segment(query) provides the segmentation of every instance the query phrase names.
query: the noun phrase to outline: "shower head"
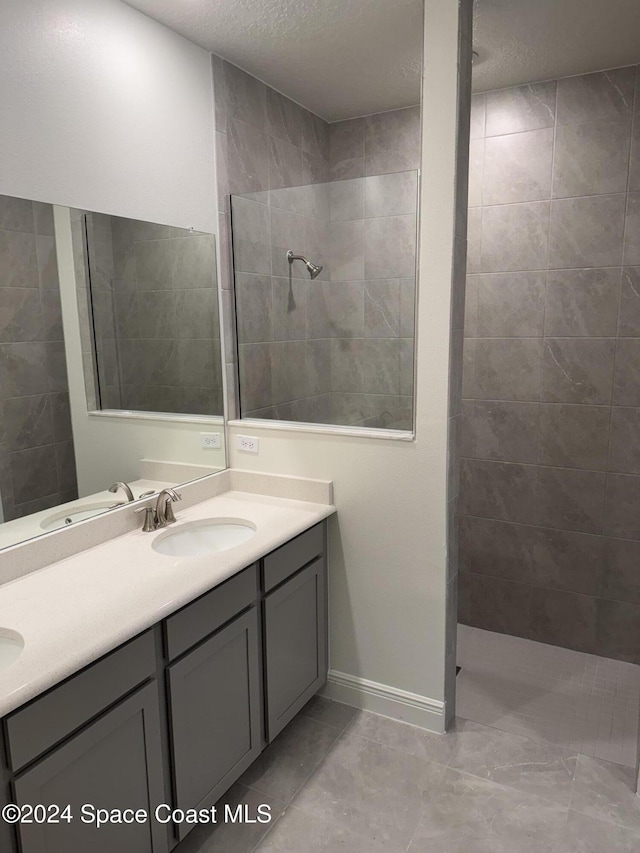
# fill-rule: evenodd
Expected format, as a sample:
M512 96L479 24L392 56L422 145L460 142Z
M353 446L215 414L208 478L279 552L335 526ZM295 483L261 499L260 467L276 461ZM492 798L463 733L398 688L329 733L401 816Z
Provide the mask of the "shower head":
M322 271L323 267L310 261L301 255L295 255L292 250L289 250L286 256L290 266L294 260L299 260L303 262L312 280L316 278L320 273Z

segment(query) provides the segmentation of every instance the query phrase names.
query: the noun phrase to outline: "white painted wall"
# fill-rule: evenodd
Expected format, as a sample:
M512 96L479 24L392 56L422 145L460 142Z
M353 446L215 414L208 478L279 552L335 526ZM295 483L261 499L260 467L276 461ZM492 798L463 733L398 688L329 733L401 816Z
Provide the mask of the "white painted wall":
M121 216L216 232L213 104L210 56L206 51L117 0L2 0L0 7L0 193ZM200 450L199 425L88 418L85 401L72 264L68 232L68 209L56 209L56 224L61 242L61 283L73 422L80 494L98 492L115 479L136 479L138 460L143 457L218 466L224 464L224 454Z
M0 193L79 208L214 232L216 228L213 146L214 123L209 53L117 0L2 0L0 7Z
M450 304L454 223L458 33L458 5L447 0L425 0L425 69L423 95L423 124L419 295L417 350L417 430L415 443L260 429L260 456L248 456L235 448L235 436L248 427L229 426L230 466L333 480L338 515L332 526L330 540L330 668L349 677L329 686L328 694L442 731L443 718L437 707L444 700L447 470L447 416L449 377ZM391 693L401 702L386 701L382 685L392 688ZM351 677L377 683L372 685L353 683ZM415 697L398 697L398 690Z

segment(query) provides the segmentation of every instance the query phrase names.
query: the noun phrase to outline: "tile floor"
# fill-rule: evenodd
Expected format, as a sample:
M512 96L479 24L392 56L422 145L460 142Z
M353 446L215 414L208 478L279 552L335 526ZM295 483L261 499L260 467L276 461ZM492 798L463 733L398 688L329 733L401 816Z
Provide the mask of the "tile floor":
M459 715L454 732L441 736L317 697L312 700L224 798L231 803L270 804L274 820L268 825L221 825L212 832L208 827L196 828L177 850L181 853L301 853L316 851L355 853L579 853L640 852L640 800L634 793L630 753L629 706L635 699L635 717L638 709L638 675L632 667L546 647L524 648L507 637L502 645L495 635L477 636L462 628L460 640ZM463 709L483 720L464 719ZM569 738L571 723L582 726ZM491 655L480 654L483 642Z

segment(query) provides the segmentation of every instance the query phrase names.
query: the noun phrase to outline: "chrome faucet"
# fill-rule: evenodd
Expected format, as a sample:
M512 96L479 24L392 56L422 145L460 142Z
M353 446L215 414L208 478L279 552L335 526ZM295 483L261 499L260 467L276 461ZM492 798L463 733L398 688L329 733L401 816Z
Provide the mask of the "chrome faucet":
M166 488L159 493L157 501L155 515L157 528L163 527L176 521L172 503L182 500L182 496L172 488Z
M136 501L132 491L130 487L127 483L123 482L117 482L109 487L108 491L112 493L116 493L120 489L124 491L127 497L128 502Z

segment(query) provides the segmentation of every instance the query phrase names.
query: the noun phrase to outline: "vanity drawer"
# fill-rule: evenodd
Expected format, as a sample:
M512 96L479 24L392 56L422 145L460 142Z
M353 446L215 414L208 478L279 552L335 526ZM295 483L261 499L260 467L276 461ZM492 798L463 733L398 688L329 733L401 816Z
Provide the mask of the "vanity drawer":
M102 711L155 673L156 661L154 631L150 630L139 636L9 716L5 720L10 767L16 771L83 726Z
M257 565L253 565L229 579L188 605L166 620L166 643L168 656L171 661L209 635L257 600L258 596L258 580Z
M301 534L265 557L263 561L264 583L264 591L268 592L283 581L324 552L324 521Z

